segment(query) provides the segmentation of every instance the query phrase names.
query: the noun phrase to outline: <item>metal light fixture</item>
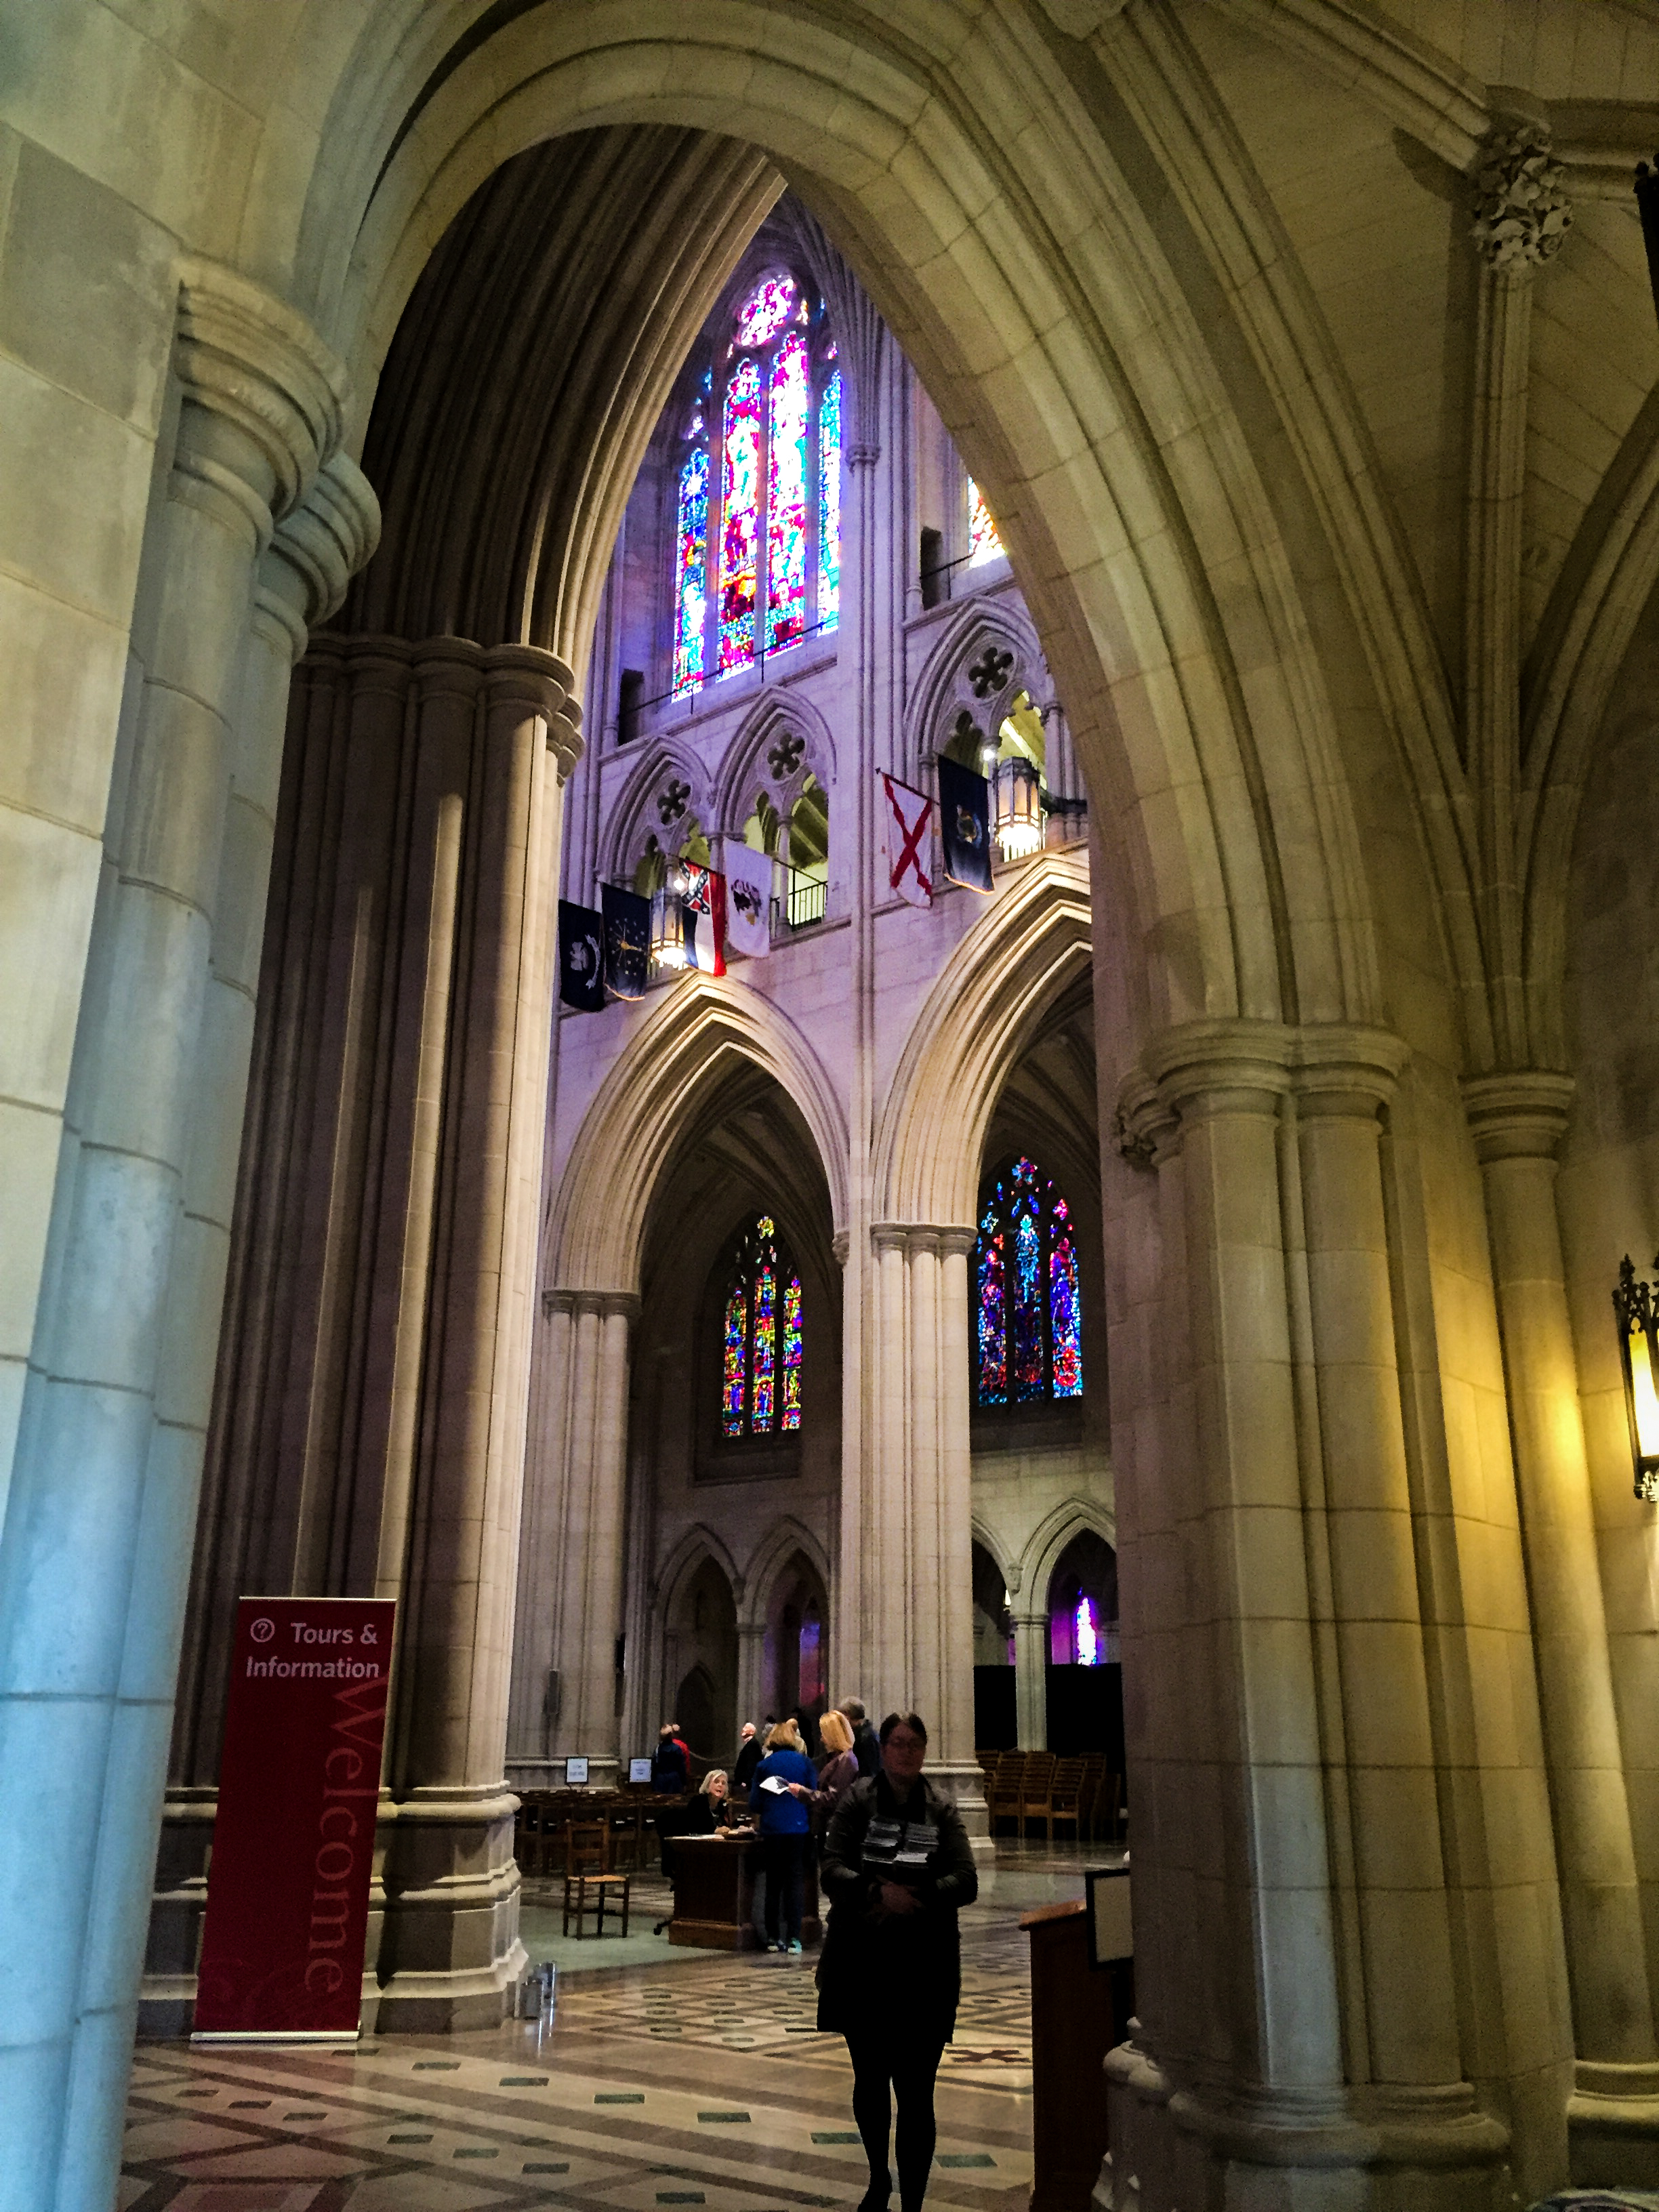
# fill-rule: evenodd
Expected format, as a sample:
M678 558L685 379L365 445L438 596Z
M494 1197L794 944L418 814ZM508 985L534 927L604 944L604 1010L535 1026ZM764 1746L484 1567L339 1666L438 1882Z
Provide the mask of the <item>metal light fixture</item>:
M1012 861L1038 851L1044 842L1041 776L1030 760L1017 756L998 761L994 773L994 831L1004 860Z
M1619 1283L1612 1293L1617 1323L1626 1406L1635 1476L1635 1496L1649 1503L1659 1502L1659 1305L1651 1284L1637 1279L1628 1254L1620 1265ZM1659 1271L1659 1256L1653 1264Z
M659 972L685 969L687 963L683 902L684 879L681 870L672 869L665 883L652 894L650 957L653 968Z

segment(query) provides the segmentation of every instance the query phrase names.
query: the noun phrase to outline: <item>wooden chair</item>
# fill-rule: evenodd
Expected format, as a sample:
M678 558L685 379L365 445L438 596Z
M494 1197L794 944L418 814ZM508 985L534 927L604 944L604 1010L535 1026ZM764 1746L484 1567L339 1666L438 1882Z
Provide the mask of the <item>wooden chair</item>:
M572 1821L568 1827L564 1881L562 1934L568 1936L574 1911L578 1938L584 1935L582 1922L591 1898L596 1914L595 1935L602 1937L606 1901L620 1902L623 1937L628 1936L630 1880L628 1874L612 1870L610 1825L606 1820Z
M1042 1820L1047 1835L1049 1826L1049 1791L1056 1764L1055 1754L1045 1752L1032 1752L1026 1756L1019 1794L1018 1815L1021 1840L1027 1838L1030 1821Z
M1016 1750L1005 1753L998 1763L996 1772L988 1791L988 1804L991 1830L994 1836L998 1819L1012 1819L1018 1827L1020 1810L1020 1798L1025 1763L1028 1754Z
M1064 1821L1071 1825L1075 1840L1082 1841L1082 1801L1086 1776L1085 1760L1080 1757L1059 1759L1051 1778L1048 1801L1047 1825L1050 1841L1054 1840L1057 1826Z
M1084 1759L1084 1778L1080 1797L1080 1809L1084 1825L1079 1832L1086 1832L1091 1840L1098 1840L1107 1809L1106 1798L1108 1779L1105 1758L1103 1753L1090 1753Z

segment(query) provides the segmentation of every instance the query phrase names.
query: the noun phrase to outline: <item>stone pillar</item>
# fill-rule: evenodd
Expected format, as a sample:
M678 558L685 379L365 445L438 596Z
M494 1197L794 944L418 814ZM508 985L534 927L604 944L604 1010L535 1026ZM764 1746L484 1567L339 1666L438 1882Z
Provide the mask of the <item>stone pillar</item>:
M758 1729L763 1718L766 1693L764 1677L766 1625L763 1620L753 1622L739 1621L737 1703L738 1729L745 1722L753 1721Z
M256 572L276 520L295 509L339 432L343 379L302 319L232 272L191 262L182 272L175 363L181 401L173 464L144 550L126 707L68 1103L48 1253L0 1560L0 1833L39 1840L0 1886L0 2128L9 2192L21 2204L108 2202L112 2190L205 1419L204 1360L216 1334L222 1272L223 1163L240 1122L239 1018L223 997L243 980L246 938L258 935L263 883L239 884L240 902L225 902L240 842L270 773L240 716Z
M528 1685L557 1677L556 1706L549 1711L548 1756L556 1762L574 1754L588 1757L592 1781L609 1784L621 1756L616 1641L623 1634L630 1335L639 1302L631 1291L562 1289L545 1293L550 1333L544 1353L543 1418L538 1424L526 1469L524 1534L520 1565L519 1675Z
M879 1709L915 1709L930 1727L929 1771L955 1796L978 1848L989 1849L988 1821L974 1740L968 1255L975 1237L971 1227L885 1224L871 1232L878 1307L872 1351L875 1366L871 1476L860 1562L864 1585L859 1613L872 1631L862 1693Z
M1659 2182L1659 2054L1647 1977L1637 1866L1618 1724L1555 1188L1556 1161L1574 1086L1569 1076L1524 1071L1466 1082L1463 1093L1484 1176L1554 1827L1574 2030L1576 2088L1568 2112L1572 2177L1580 2185Z
M1133 1606L1161 1612L1163 1679L1136 1683L1127 1704L1134 1808L1139 2030L1107 2063L1115 2145L1105 2201L1161 2212L1194 2202L1464 2209L1506 2202L1505 2130L1479 2112L1461 2072L1399 1401L1376 1116L1401 1056L1391 1039L1216 1020L1159 1038L1125 1095L1131 1143L1147 1137L1168 1198L1163 1244L1171 1276L1160 1463L1139 1471L1168 1495L1124 1498L1120 1514ZM1119 2194L1126 2168L1139 2176L1139 2197Z
M470 896L455 963L444 1112L444 1206L431 1275L422 1389L426 1434L403 1528L393 1490L382 1498L380 1585L392 1586L401 1551L402 1603L388 1778L396 1809L385 1859L386 1916L378 1965L381 2028L471 2026L497 2020L525 1958L516 1935L518 1879L505 1765L513 1609L525 1450L538 1195L554 959L553 925L562 780L576 757L573 730L562 717L570 672L540 648L505 645L477 654L483 720L467 781ZM415 666L422 696L453 695L453 649L442 648Z
M1047 1668L1049 1653L1049 1624L1046 1614L1016 1613L1014 1617L1017 1740L1019 1747L1029 1750L1047 1748Z

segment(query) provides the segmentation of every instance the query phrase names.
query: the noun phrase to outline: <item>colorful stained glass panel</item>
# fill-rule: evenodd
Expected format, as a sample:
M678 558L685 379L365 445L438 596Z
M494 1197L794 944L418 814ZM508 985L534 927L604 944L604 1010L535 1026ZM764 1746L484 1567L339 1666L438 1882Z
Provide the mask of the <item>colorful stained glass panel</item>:
M838 370L829 378L820 399L818 440L819 494L819 550L817 613L820 628L828 630L838 627L841 569L842 414L842 378Z
M1024 1156L1011 1163L992 1188L983 1206L975 1246L975 1271L977 1403L985 1406L1082 1396L1083 1386L1079 1274L1073 1225L1066 1203L1034 1161Z
M770 1433L775 1420L775 1358L777 1328L775 1270L770 1263L763 1266L757 1279L754 1303L752 1384L750 1429L756 1434Z
M1052 1208L1048 1268L1052 1383L1052 1395L1057 1398L1081 1396L1083 1388L1078 1269L1066 1200L1056 1197Z
M1004 555L1004 549L994 520L979 489L970 477L968 483L969 516L969 566L975 566Z
M721 673L748 665L754 659L761 480L761 373L756 362L750 358L740 363L727 389L725 416L719 603L720 630L719 664Z
M981 1223L976 1275L977 1311L978 1399L981 1406L1006 1403L1007 1386L1004 1237L995 1209L990 1208Z
M806 597L807 507L807 433L811 397L810 356L805 337L793 331L779 346L771 368L769 394L767 603L766 647L772 651L799 636L805 627Z
M696 689L702 681L707 603L707 535L709 462L707 452L700 449L689 457L681 471L677 520L677 574L673 693L678 696Z
M786 1288L783 1300L781 1360L782 1381L782 1429L786 1431L798 1431L801 1425L802 1324L802 1295L799 1277L792 1276Z
M741 348L763 347L799 313L801 303L798 288L788 276L780 275L767 278L754 289L738 311L733 327L734 342Z
M724 1433L732 1437L743 1433L746 1407L747 1357L747 1282L741 1279L732 1289L726 1307L723 1349L722 1423Z

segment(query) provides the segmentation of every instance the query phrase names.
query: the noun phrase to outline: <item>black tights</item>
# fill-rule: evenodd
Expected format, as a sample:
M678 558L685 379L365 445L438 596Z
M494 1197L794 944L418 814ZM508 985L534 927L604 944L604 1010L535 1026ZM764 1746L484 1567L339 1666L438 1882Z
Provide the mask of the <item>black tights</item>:
M853 2112L870 2166L871 2188L866 2204L872 2212L887 2203L891 2185L888 2160L890 2084L897 2102L896 2149L902 2212L921 2212L931 2171L936 2140L933 2095L935 2079L942 2055L942 2043L924 2038L899 2044L886 2037L848 2034L847 2041L854 2073Z

